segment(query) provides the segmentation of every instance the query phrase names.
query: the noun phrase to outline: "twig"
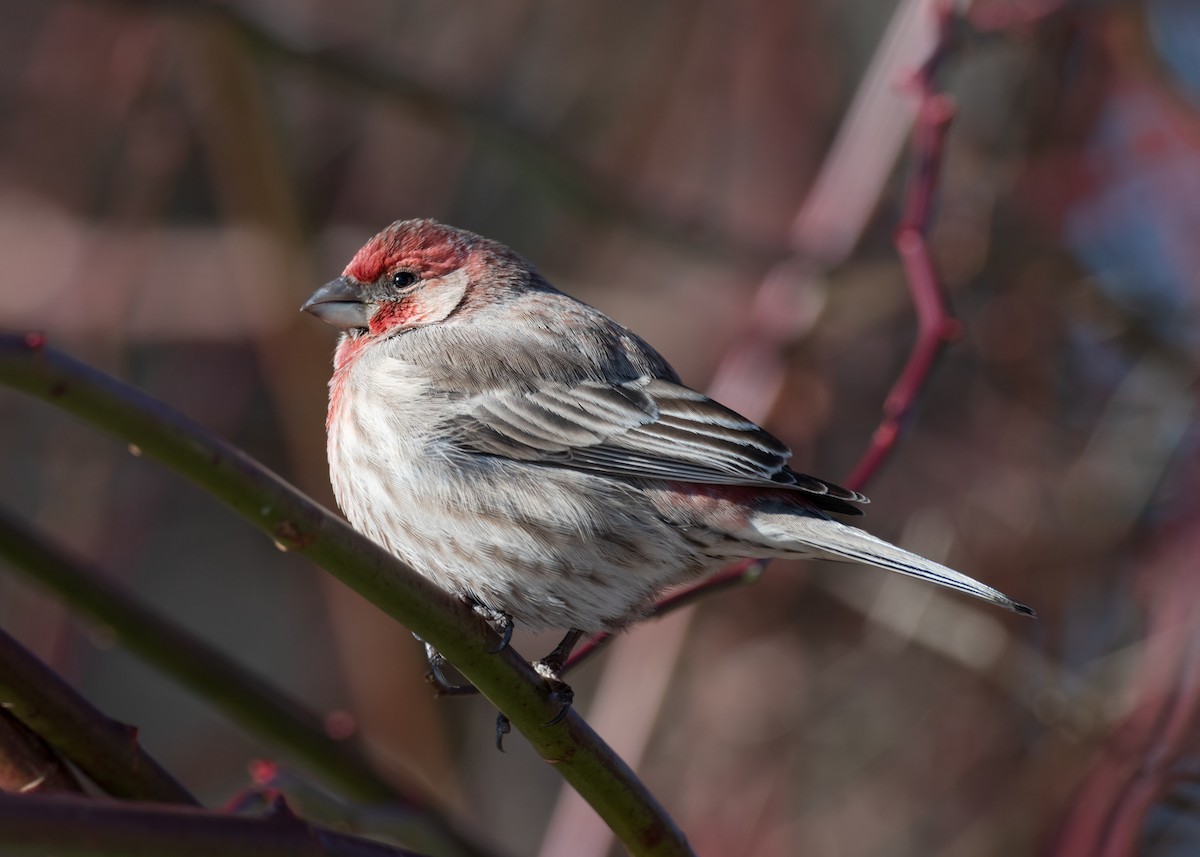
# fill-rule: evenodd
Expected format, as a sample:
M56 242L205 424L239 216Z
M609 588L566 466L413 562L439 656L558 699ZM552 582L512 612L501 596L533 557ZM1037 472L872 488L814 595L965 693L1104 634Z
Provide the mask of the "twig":
M0 508L0 556L28 574L33 583L47 587L75 611L112 630L121 644L189 688L244 728L294 756L351 800L372 803L396 803L405 809L405 841L439 852L483 857L491 853L412 788L400 790L379 775L354 739L336 741L325 732L320 718L210 645L132 599L98 570L55 545ZM89 734L77 732L86 719L80 716L60 727L50 742L66 752L65 741L88 746ZM4 668L0 663L0 687L4 686ZM152 799L148 793L122 796ZM43 667L49 682L56 674Z
M332 830L305 821L293 814L281 800L276 802L268 816L248 817L192 808L122 802L110 802L59 796L18 796L0 793L0 852L9 857L136 857L215 857L421 857L416 852Z
M136 729L107 717L10 636L0 630L0 703L21 722L61 752L98 785L112 796L141 800L196 805L196 799L140 747Z
M533 746L595 809L634 855L680 855L692 853L680 829L623 761L573 711L553 726L546 725L558 715L561 707L532 667L512 647L494 655L495 635L484 632L481 620L469 606L444 592L242 452L213 436L178 412L115 379L46 347L41 334L0 335L0 382L45 399L154 456L217 497L287 549L302 553L439 649L528 738Z
M945 137L954 112L953 101L935 89L935 76L949 50L955 16L952 3L944 2L938 8L938 39L931 55L912 80L920 99L914 135L915 166L907 187L904 211L894 237L894 242L902 262L918 320L917 338L907 361L884 403L884 418L876 429L867 449L844 484L852 490L861 490L890 456L939 355L960 333L960 325L954 317L931 256L927 236L943 158Z

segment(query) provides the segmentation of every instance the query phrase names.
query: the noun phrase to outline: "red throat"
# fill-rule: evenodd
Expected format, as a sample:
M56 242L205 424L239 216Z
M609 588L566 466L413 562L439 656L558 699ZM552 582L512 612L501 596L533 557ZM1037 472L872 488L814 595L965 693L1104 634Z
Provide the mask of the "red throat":
M330 395L326 426L328 433L343 403L344 392L347 382L347 376L357 358L370 342L369 337L361 335L353 336L347 335L342 338L335 351L334 360L334 371L330 381Z
M419 319L422 313L416 296L410 296L398 301L382 304L369 321L368 325L370 333L376 336L394 328L408 326Z

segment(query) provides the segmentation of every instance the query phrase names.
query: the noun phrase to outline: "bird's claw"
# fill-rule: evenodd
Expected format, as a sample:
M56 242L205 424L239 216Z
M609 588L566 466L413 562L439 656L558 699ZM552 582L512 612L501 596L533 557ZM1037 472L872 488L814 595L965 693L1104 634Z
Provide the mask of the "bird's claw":
M573 705L574 693L571 687L560 680L546 681L552 688L549 699L560 702L559 710L552 719L546 722L544 726L553 726L559 723L566 717Z
M498 751L504 752L503 741L504 737L511 731L511 725L509 719L502 713L498 713L496 718L495 735L495 743Z
M488 621L500 636L500 641L496 646L488 649L488 654L498 654L508 647L511 641L515 625L512 617L509 613L489 607L478 602L473 602L473 607L476 613Z
M574 696L572 688L558 677L582 632L573 628L548 656L530 664L548 685L550 701L559 702L559 708L555 715L543 725L552 727L563 721L572 708ZM425 679L435 687L438 696L461 696L479 693L473 685L453 685L445 676L443 669L447 662L445 656L430 644L422 640L430 668ZM501 635L500 645L489 652L494 654L502 651L510 642L514 625L511 615L474 602L474 610L491 623ZM503 713L498 713L496 722L495 741L498 750L504 752L503 739L511 730L511 723Z
M459 685L451 683L444 674L443 669L447 662L445 656L427 642L421 641L425 648L429 669L425 676L426 681L435 687L438 696L458 696L473 695L479 691L472 685Z
M566 717L572 706L574 695L572 688L560 679L559 674L563 669L572 650L582 635L578 629L571 629L554 650L542 659L533 663L533 668L545 681L551 690L550 695L551 700L560 702L560 710L544 725L551 726L558 724Z
M506 622L498 628L501 638L497 645L488 650L488 654L497 654L504 651L510 644L513 634L514 624L511 618L506 614L500 614L505 618Z
M471 684L458 685L448 682L445 677L431 670L425 674L425 680L435 688L435 697L472 696L479 693L478 689Z
M546 727L557 725L569 714L573 704L574 692L568 684L556 679L547 679L547 684L551 686L550 699L560 703L560 707L555 716L545 723ZM498 713L496 718L495 737L495 744L498 751L505 752L503 742L504 738L511 730L511 721L502 713Z

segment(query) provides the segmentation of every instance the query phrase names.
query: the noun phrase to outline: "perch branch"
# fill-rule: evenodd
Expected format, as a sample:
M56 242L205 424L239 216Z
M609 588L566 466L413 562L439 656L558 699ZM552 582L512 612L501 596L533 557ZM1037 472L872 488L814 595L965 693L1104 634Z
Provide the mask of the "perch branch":
M0 336L0 381L49 402L134 445L216 496L285 548L305 555L439 649L530 741L537 751L591 804L630 851L638 855L679 855L692 853L680 829L628 767L573 710L552 726L560 707L534 669L511 647L493 655L496 636L483 630L482 621L467 604L447 594L236 448L214 437L180 413L125 384L49 348L40 334Z

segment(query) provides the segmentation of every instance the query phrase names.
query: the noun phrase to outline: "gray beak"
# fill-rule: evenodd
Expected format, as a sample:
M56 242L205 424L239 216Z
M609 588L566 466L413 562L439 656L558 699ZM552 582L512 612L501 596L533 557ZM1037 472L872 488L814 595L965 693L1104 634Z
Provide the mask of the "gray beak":
M325 322L343 330L355 328L367 328L370 315L369 308L362 300L362 286L354 280L343 276L324 285L314 292L302 306L300 310L308 312Z

